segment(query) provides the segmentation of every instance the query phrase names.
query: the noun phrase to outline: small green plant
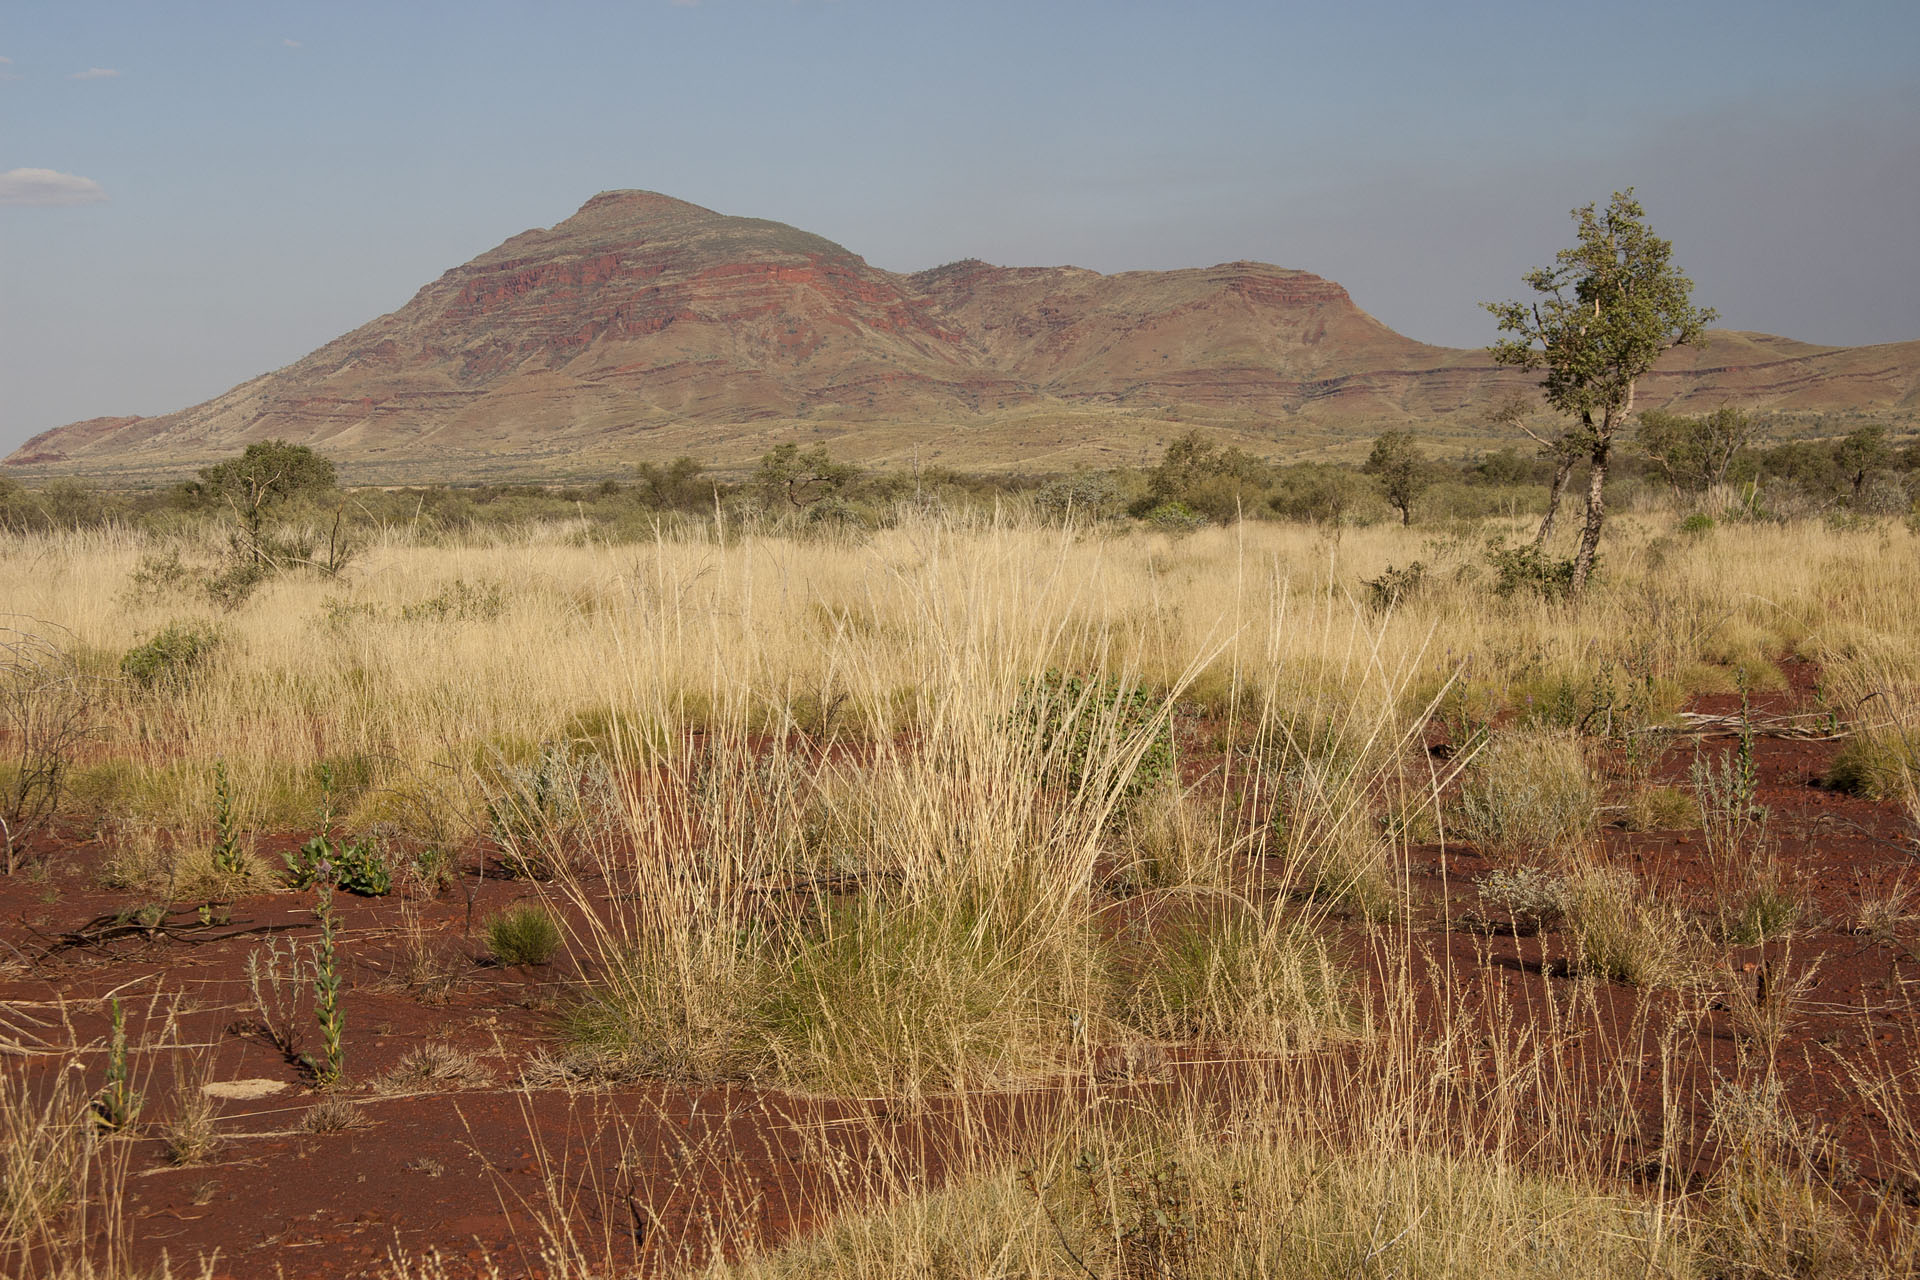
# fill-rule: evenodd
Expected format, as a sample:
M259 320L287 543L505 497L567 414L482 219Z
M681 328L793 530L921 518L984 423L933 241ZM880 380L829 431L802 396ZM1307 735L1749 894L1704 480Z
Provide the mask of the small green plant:
M321 935L314 955L313 976L315 999L315 1017L321 1034L323 1058L319 1060L308 1058L306 1064L317 1082L325 1087L336 1086L344 1077L345 1050L343 1041L345 1018L340 1006L341 985L336 956L336 917L333 910L331 887L323 884L317 889L315 914L321 925Z
M1174 751L1171 725L1164 717L1162 704L1141 685L1127 683L1113 676L1085 676L1052 670L1023 688L1014 718L1043 756L1042 769L1070 792L1076 792L1143 734L1149 736L1140 758L1119 788L1119 800L1127 807L1174 776Z
M1716 526L1713 517L1704 513L1696 513L1690 515L1680 522L1679 531L1684 534L1698 536L1709 532Z
M212 853L213 864L220 873L233 876L244 876L247 870L245 856L240 839L234 809L231 784L225 764L222 760L215 763L216 841Z
M1416 560L1401 570L1390 565L1378 578L1365 580L1363 585L1368 589L1368 603L1375 612L1384 612L1397 607L1402 603L1419 595L1425 589L1427 568L1424 562Z
M96 1123L103 1129L117 1132L124 1131L134 1123L140 1109L141 1096L131 1088L130 1072L123 1006L117 998L111 1002L111 1026L105 1084L92 1105Z
M220 631L208 623L193 621L174 621L123 655L120 665L121 676L143 691L185 689L199 676L221 645Z
M561 943L561 931L553 916L539 903L524 902L513 905L491 919L486 927L489 952L499 964L511 966L529 966L546 964L554 957Z
M293 851L283 855L290 885L299 890L327 883L360 896L375 897L387 895L392 889L391 868L371 839L350 843L332 840L325 836L315 836Z

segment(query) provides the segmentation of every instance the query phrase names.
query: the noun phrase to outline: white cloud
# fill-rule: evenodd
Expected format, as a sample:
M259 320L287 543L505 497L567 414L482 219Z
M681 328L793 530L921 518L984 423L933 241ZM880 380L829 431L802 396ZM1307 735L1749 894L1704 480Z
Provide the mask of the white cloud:
M68 78L76 80L88 80L112 78L119 76L120 72L116 69L92 67L84 71L74 73Z
M95 180L47 169L33 168L17 168L0 174L0 205L53 206L99 203L108 199L104 190Z
M284 47L291 49L296 49L302 47L302 42L291 38L284 38L281 42Z

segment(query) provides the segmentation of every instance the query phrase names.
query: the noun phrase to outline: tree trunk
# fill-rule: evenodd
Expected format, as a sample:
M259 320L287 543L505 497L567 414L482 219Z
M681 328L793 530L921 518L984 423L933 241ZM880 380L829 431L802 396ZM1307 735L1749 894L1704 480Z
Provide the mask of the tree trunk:
M1576 598L1582 595L1594 565L1605 516L1604 485L1609 459L1611 430L1604 430L1596 437L1593 449L1587 499L1587 511L1579 546L1575 557L1569 593Z
M1551 484L1547 509L1533 542L1536 548L1544 548L1553 533L1560 505L1574 462L1572 455L1563 453L1559 458Z
M1410 527L1411 521L1411 511L1410 504L1402 506L1399 509L1402 516L1403 528Z

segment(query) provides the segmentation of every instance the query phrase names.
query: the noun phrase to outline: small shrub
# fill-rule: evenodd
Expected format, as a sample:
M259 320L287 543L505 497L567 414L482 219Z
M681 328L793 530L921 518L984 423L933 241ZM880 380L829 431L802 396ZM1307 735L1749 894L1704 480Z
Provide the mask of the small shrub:
M403 621L491 622L498 619L506 609L506 595L501 583L484 581L471 583L457 577L430 596L402 605L399 615Z
M500 866L510 877L548 880L565 868L574 847L593 836L612 817L618 801L604 759L591 752L578 752L568 743L544 742L534 763L520 767L496 761L497 782L487 807L490 828L500 847Z
M392 888L391 868L371 839L350 843L316 835L294 851L283 855L290 887L303 890L327 883L359 896L377 897L386 895Z
M1208 522L1207 517L1195 511L1181 501L1167 501L1154 506L1147 511L1142 518L1147 525L1157 531L1177 537L1186 535L1206 526Z
M1509 549L1490 542L1486 552L1488 563L1495 576L1494 591L1503 598L1526 594L1552 601L1565 600L1571 591L1574 560L1549 557L1532 543Z
M1379 577L1364 581L1370 607L1377 612L1386 612L1423 593L1426 585L1427 566L1421 561L1414 561L1403 569L1397 569L1390 565Z
M209 623L195 621L173 621L142 643L129 650L120 661L121 676L143 691L180 690L190 686L211 660L221 645L221 633Z
M125 602L135 606L158 600L169 595L184 594L194 580L194 570L185 564L177 548L163 553L155 552L144 555L130 574L122 596Z
M1581 840L1594 826L1599 796L1579 741L1570 731L1550 729L1524 729L1495 734L1475 758L1462 782L1458 818L1461 831L1489 858L1512 858L1559 852Z
M529 966L547 964L558 951L562 938L558 923L544 907L536 903L525 902L514 905L492 918L487 925L487 940L490 953L499 964L511 966Z
M1541 867L1523 866L1511 869L1496 869L1480 883L1483 898L1505 913L1516 934L1532 934L1555 928L1561 923L1569 901L1569 882L1564 874Z
M1679 525L1679 531L1684 534L1698 536L1709 532L1716 526L1713 517L1704 513L1696 513L1686 517Z
M1148 735L1143 754L1118 788L1122 806L1129 806L1173 776L1174 758L1172 729L1162 703L1141 686L1109 676L1084 676L1051 671L1022 690L1013 719L1043 755L1042 768L1051 780L1076 793L1103 770L1119 762L1141 735Z

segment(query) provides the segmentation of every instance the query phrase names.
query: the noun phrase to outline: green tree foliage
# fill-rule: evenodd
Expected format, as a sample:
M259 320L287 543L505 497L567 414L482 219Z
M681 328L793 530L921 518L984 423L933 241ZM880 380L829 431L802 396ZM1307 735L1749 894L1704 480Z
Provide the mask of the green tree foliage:
M1893 452L1887 444L1885 425L1875 423L1857 429L1843 438L1834 449L1834 463L1850 488L1852 499L1858 500L1867 481L1875 472L1884 468L1893 460Z
M199 483L190 486L190 493L202 501L227 508L237 520L244 537L244 551L256 565L269 558L262 535L265 521L275 510L297 496L332 492L337 485L334 464L308 447L270 439L249 445L240 456L201 470Z
M646 461L639 464L634 468L640 499L645 505L664 510L694 510L711 506L715 499L716 485L712 480L704 480L706 467L691 457L683 454L662 468Z
M802 451L795 443L784 443L763 454L752 481L769 507L784 503L796 510L803 509L822 500L841 496L859 477L859 469L853 465L834 462L824 445Z
M1377 437L1361 472L1376 478L1387 501L1401 515L1403 526L1411 525L1412 504L1436 479L1436 469L1419 447L1413 435L1403 431L1389 431Z
M1696 494L1725 483L1735 461L1753 440L1756 428L1750 413L1725 405L1705 417L1687 417L1653 409L1639 414L1636 442L1675 492Z
M1673 264L1671 243L1652 234L1643 210L1630 189L1615 193L1604 212L1593 203L1574 211L1578 243L1556 254L1555 265L1530 272L1523 279L1537 296L1530 302L1486 303L1501 332L1511 334L1489 348L1498 364L1545 372L1543 391L1548 404L1575 421L1573 433L1590 464L1586 517L1569 584L1573 595L1582 592L1593 568L1605 518L1604 487L1617 430L1633 411L1635 385L1670 347L1698 342L1716 313L1691 305L1692 281Z
M1270 468L1263 461L1235 447L1219 445L1193 429L1168 444L1161 460L1147 475L1147 495L1138 505L1135 514L1143 515L1154 509L1184 507L1220 523L1229 523L1264 500L1271 481Z

